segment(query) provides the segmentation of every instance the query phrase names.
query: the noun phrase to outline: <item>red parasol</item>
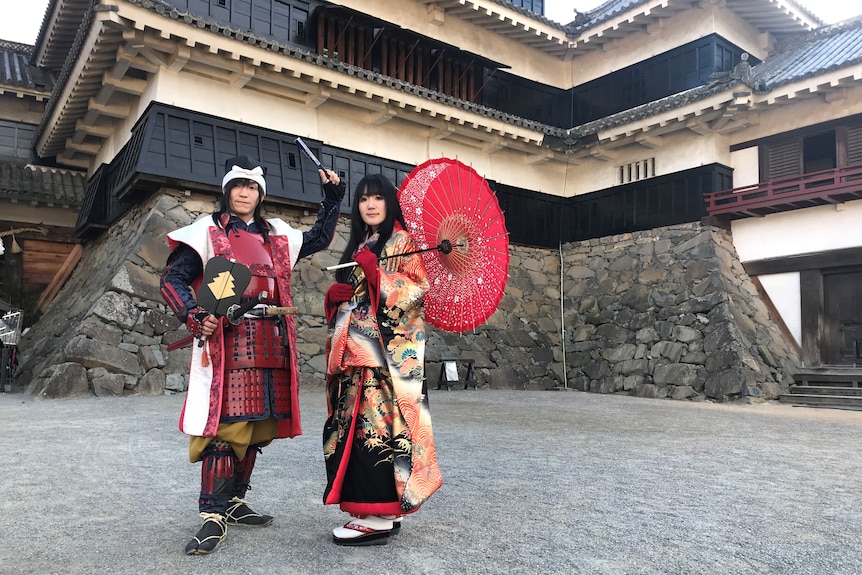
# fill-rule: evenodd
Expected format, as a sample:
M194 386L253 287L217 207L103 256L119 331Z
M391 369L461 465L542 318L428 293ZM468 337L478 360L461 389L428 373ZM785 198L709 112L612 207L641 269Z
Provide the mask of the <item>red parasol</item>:
M504 217L495 195L486 182L476 171L457 160L441 158L430 160L415 168L404 180L399 190L399 199L409 231L421 249L431 286L425 298L425 318L431 324L446 331L463 332L481 325L495 312L504 292L508 277L509 249Z

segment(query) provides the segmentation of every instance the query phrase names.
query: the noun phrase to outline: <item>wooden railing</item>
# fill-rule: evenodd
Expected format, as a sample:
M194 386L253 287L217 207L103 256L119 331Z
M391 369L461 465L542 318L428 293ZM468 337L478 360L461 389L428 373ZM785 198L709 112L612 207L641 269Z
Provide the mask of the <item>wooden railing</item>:
M727 216L734 218L761 216L772 213L832 203L837 203L862 198L862 164L856 164L846 167L786 177L757 184L704 194L707 212L711 216Z

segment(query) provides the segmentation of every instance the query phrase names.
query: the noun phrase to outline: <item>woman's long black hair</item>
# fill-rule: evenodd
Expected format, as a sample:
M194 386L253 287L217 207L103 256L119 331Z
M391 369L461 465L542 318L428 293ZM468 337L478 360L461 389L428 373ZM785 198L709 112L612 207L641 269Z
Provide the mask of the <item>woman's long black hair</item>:
M237 178L229 181L224 187L224 191L221 198L218 211L212 215L213 220L217 226L221 227L221 218L223 214L231 215L230 208L230 197L232 189L238 186L249 185L253 180L242 178ZM270 229L268 224L262 215L262 204L263 192L259 189L259 199L253 214L254 221L263 236L264 243L268 242Z
M369 235L369 228L362 220L359 210L359 199L364 195L372 196L379 195L384 198L386 209L386 215L378 230L379 238L370 249L379 257L385 244L391 236L397 221L406 230L406 225L398 199L396 188L390 180L381 174L370 174L361 179L356 186L354 193L352 206L350 236L339 263L352 261L355 250ZM337 281L345 282L352 272L352 267L339 270L336 275Z

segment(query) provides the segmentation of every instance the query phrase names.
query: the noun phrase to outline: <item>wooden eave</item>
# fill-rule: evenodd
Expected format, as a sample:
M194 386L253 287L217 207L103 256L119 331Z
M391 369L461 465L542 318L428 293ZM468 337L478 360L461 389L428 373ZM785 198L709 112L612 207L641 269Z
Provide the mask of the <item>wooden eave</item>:
M725 4L727 8L757 28L778 37L812 30L824 24L817 17L800 7L796 3L783 0L704 0L700 3L705 5L710 3Z
M38 102L42 102L48 100L50 97L50 92L42 91L19 86L0 85L0 96L9 96L21 99L32 99Z
M92 0L49 0L48 9L45 15L35 47L32 62L38 67L54 71L62 67L74 43L81 20L81 15L87 12L92 4Z
M355 108L358 116L372 125L398 119L427 127L434 138L451 138L487 151L509 148L547 157L549 151L541 146L543 135L539 128L525 127L509 120L505 114L489 110L484 114L474 111L469 104L441 94L429 98L428 90L337 62L319 55L284 49L271 44L240 41L210 27L200 26L120 0L100 4L65 85L56 88L56 101L47 114L36 147L41 157L55 156L64 165L88 169L106 139L112 135L114 121L128 119L147 86L147 77L163 68L178 72L197 74L217 79L245 89L256 90L300 102L311 109L332 101Z
M818 75L802 79L775 87L762 94L756 95L754 99L755 105L759 108L770 106L783 105L795 101L817 97L821 98L828 102L834 102L843 98L847 88L862 85L862 63L851 66L829 71Z
M689 0L650 0L583 28L573 38L572 55L578 55L591 50L606 49L606 46L621 38L643 31L661 30L664 22L681 12L689 11L698 7L705 9L714 5L730 10L763 32L779 36L811 30L823 24L812 15L783 0L703 0L693 2Z
M562 59L567 59L595 50L604 50L621 38L644 31L661 30L663 22L682 12L690 10L694 7L708 8L714 5L731 10L758 29L778 37L814 29L822 25L821 21L795 4L786 0L693 0L649 0L587 26L571 36L561 29L490 0L416 0L421 4L428 5L430 14L439 9L459 19Z
M613 151L619 148L636 145L648 148L656 148L663 145L663 136L682 130L688 130L701 134L730 134L759 124L761 114L780 106L815 98L820 98L829 103L837 102L846 97L847 88L862 86L862 63L777 87L768 92L759 93L742 83L730 84L727 89L670 109L653 113L644 112L636 119L620 122L612 127L596 130L596 138L589 139L590 145L576 146L568 152L573 159L590 157L613 160ZM621 114L639 115L635 109ZM645 107L656 105L652 102Z
M732 11L758 29L778 37L811 30L823 24L814 15L785 0L657 0L644 2L587 26L572 35L567 35L565 31L490 0L415 0L429 6L429 13L441 9L447 14L561 59L567 59L596 50L604 50L621 38L645 31L661 30L664 22L679 13L699 7L705 9L715 5Z
M641 146L647 148L657 148L662 146L664 137L677 131L688 130L704 135L716 131L715 126L727 109L731 107L734 100L732 92L725 92L669 110L660 112L604 129L597 130L594 138L584 138L589 144L573 146L568 152L569 156L575 160L590 158L607 161L615 161L616 150L629 146Z
M653 0L634 7L579 31L574 37L573 48L573 53L577 55L596 50L604 50L610 44L624 37L646 30L660 29L664 21L671 18L681 12L692 9L692 2L688 1L666 0Z
M509 39L558 58L565 58L569 53L572 43L564 30L530 17L518 11L489 0L415 0L420 4L428 5L429 12L442 9L446 14Z

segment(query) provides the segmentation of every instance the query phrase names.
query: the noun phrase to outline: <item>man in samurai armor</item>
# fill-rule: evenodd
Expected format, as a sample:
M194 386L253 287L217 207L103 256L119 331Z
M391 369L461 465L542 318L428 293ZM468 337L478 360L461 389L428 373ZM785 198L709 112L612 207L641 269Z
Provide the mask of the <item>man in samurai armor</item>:
M240 306L266 292L266 296L257 306L291 307L291 271L298 260L328 247L334 235L346 186L333 171L319 169L324 195L314 226L303 233L279 219L263 219L260 206L266 194L265 169L248 157L235 157L226 161L219 210L167 235L171 252L161 278L161 292L168 305L186 325L194 338L187 394L179 423L180 430L190 436L189 461L202 463L199 509L204 524L184 549L188 555L211 554L225 538L228 526L267 526L274 518L251 510L245 498L258 453L274 439L301 435L298 395L299 376L295 316L246 313L236 325L199 307L196 298L207 262L218 255L248 267L252 277L240 300Z

